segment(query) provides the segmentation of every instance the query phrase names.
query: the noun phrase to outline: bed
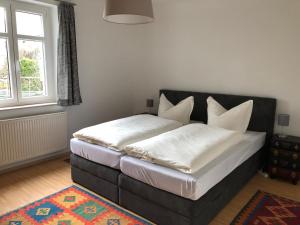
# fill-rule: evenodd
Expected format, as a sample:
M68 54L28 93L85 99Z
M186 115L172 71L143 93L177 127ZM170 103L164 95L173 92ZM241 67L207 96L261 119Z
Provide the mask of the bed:
M231 108L250 99L254 99L254 105L253 112L249 127L249 131L261 132L265 132L265 144L254 154L235 169L223 179L216 184L197 200L192 200L150 185L146 183L133 178L123 173L119 174L119 204L124 207L158 224L187 225L207 225L216 215L237 193L257 172L265 164L267 151L273 131L275 118L276 100L271 98L266 98L229 95L206 93L177 91L169 90L161 90L172 103L175 104L186 97L194 95L195 105L191 119L198 121L207 121L206 106L206 100L210 95L227 108Z
M249 130L253 132L253 138L259 140L254 142L259 150L249 156L243 155L236 155L231 158L219 158L220 162L228 160L227 162L234 162L239 159L241 163L228 168L227 175L224 179L213 176L218 172L208 169L212 174L210 175L195 177L183 176L173 171L166 168L157 169L160 167L128 156L121 156L121 166L124 172L105 166L99 164L75 155L71 155L72 171L72 176L75 181L91 189L97 193L114 201L124 207L158 224L187 225L204 225L209 223L215 216L234 196L257 172L258 169L262 168L266 160L266 155L267 151L273 131L275 116L276 100L271 98L266 98L205 93L167 90L161 90L174 105L186 97L194 96L195 104L191 119L197 121L207 121L206 108L206 100L210 95L227 108L230 108L250 99L254 99L254 105L253 112L249 127ZM144 170L147 169L147 175L154 171L165 171L158 174L156 179L166 180L166 183L174 184L174 190L168 189L168 186L164 186L164 182L158 183L157 186L148 181L154 178L145 179L141 181L141 177L136 177L132 171ZM176 188L175 186L183 183L187 185L186 189ZM237 149L245 147L236 146ZM201 182L207 182L202 186ZM202 177L202 181L198 179Z
M142 114L144 115L136 115L100 124L80 130L74 133L74 137L70 142L71 154L72 176L73 181L82 185L115 202L118 203L118 177L120 173L120 159L124 154L122 151L122 147L131 143L137 142L141 140L155 136L182 126L182 123L175 121L157 117L152 115Z

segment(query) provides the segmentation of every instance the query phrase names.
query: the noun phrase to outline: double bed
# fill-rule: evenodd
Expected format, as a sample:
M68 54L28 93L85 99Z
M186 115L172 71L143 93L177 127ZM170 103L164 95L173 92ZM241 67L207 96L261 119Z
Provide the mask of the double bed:
M125 155L121 150L123 146L137 142L160 134L177 128L183 125L183 124L176 121L161 118L151 115L136 115L134 116L104 123L98 125L83 129L75 133L70 145L72 154L71 153L72 177L73 181L78 183L115 202L118 203L118 177L120 173L120 163L121 157Z
M169 168L126 155L122 152L116 152L112 155L109 154L111 150L104 147L98 146L75 139L71 140L72 156L71 154L72 176L74 181L117 203L158 224L186 225L191 224L207 224L253 176L265 164L267 149L273 132L276 104L276 99L245 96L238 96L206 93L165 90L160 90L172 103L176 104L187 97L194 96L195 106L190 120L207 122L206 100L210 95L217 100L226 108L231 108L251 98L254 102L253 111L248 130L243 140L230 147L226 153L221 154L195 173L188 174ZM93 153L93 157L85 157L82 153L83 147ZM101 147L103 155L96 155Z

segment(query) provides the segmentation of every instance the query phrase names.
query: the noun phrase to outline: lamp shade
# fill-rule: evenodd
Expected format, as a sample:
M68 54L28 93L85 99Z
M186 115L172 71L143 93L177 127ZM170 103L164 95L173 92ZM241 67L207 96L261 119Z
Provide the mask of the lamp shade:
M103 16L104 20L115 23L126 24L140 24L152 22L154 19L152 3L152 0L106 0L106 4L104 9Z

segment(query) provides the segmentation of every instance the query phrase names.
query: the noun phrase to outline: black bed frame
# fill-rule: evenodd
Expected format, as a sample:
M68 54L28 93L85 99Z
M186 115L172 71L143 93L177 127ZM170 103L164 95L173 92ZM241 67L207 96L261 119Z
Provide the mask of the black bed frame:
M199 199L195 201L184 198L156 188L127 176L119 171L87 160L75 155L71 154L72 176L73 181L83 186L144 217L157 224L164 225L207 225L216 215L239 191L257 172L266 163L266 155L273 132L275 117L276 103L276 99L246 96L242 96L218 94L181 91L167 90L161 90L171 102L175 104L187 97L194 96L195 104L191 119L199 121L207 122L207 105L206 100L210 95L219 102L226 108L231 108L240 104L250 99L254 100L253 112L249 127L249 130L263 132L267 132L266 139L266 143L264 147L242 164Z

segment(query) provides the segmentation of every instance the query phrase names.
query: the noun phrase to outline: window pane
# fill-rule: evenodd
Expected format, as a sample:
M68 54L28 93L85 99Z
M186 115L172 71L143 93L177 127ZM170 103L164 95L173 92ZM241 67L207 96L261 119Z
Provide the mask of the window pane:
M17 34L23 35L38 36L44 36L43 21L43 17L40 15L31 13L23 12L16 12L17 26Z
M1 7L0 8L0 32L5 33L6 31L6 12L5 8Z
M7 44L7 40L3 38L0 38L0 100L11 98L10 80L8 79L10 78L9 74L9 70Z
M45 90L45 74L44 53L43 42L39 41L19 40L18 43L19 51L19 55L21 75L21 92L23 98L29 97L40 96L46 95Z

